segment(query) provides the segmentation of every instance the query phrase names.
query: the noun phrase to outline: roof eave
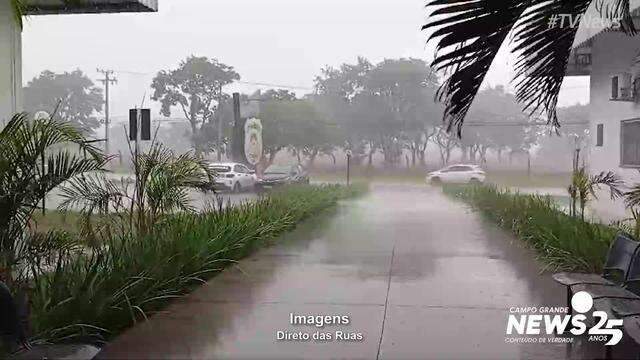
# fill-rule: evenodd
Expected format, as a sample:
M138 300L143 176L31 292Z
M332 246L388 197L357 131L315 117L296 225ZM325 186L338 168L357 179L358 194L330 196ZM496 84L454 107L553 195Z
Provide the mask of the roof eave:
M49 3L37 0L32 0L26 7L26 15L41 15L64 14L87 14L110 13L129 13L158 12L158 0L123 0L118 2L112 1L98 1L94 0L72 5L65 5L61 3Z

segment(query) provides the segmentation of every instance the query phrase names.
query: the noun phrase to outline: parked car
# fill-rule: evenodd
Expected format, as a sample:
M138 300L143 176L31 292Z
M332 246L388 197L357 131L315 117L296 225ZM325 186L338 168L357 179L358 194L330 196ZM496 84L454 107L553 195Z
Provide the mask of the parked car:
M293 184L309 184L309 177L308 173L304 167L300 165L270 165L264 172L262 176L258 181L258 187L264 189L271 188L277 186Z
M469 184L478 183L476 184L484 183L486 176L486 174L482 168L476 165L457 164L455 165L451 165L439 170L427 174L426 181L433 184L448 183L465 184Z
M251 170L241 163L212 163L209 168L215 172L214 184L214 188L220 190L231 190L235 192L239 192L245 190L252 189L256 186L257 178L255 174L255 171Z

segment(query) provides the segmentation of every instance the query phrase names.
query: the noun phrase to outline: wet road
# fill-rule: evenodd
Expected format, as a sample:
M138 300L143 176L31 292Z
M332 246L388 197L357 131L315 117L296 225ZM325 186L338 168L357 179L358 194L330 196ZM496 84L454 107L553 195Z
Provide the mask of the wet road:
M532 253L506 233L484 222L463 204L451 201L434 188L403 185L378 185L364 198L343 203L334 210L307 222L279 240L277 245L263 250L226 271L163 313L127 332L104 349L99 358L296 359L360 358L365 359L455 359L467 358L496 359L530 358L551 359L564 357L564 346L548 344L534 345L509 344L504 341L508 309L513 306L560 306L565 298L564 289L554 284L548 274L540 274ZM363 340L301 341L277 340L277 331L333 334L341 330L344 335L361 333ZM349 324L317 326L290 324L290 313L297 315L333 315L349 317Z
M205 193L193 190L194 191L190 191L191 202L190 204L197 210L203 210L212 207L217 207L219 199L222 201L223 206L231 206L240 204L244 202L253 201L258 198L258 194L250 191L238 193L234 193L226 191L221 191L215 194L211 193ZM64 200L60 195L58 191L54 190L47 196L46 203L46 208L50 210L56 210L63 201Z

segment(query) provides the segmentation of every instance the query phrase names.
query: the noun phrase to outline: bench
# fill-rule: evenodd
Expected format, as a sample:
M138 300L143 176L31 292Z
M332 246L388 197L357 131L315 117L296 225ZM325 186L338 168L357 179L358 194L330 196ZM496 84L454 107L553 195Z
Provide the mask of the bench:
M640 284L640 243L627 234L619 233L610 246L602 275L577 273L559 273L552 275L555 281L566 286L567 290L567 306L569 310L568 314L572 315L571 299L574 293L585 291L591 295L594 301L594 308L607 313L610 318L625 319L625 332L640 345L640 334L640 297L636 293ZM612 347L605 346L605 359L611 358ZM638 317L638 321L630 321L627 325L626 318L633 319ZM568 353L572 347L569 343Z
M602 275L595 274L573 273L561 272L553 275L553 279L557 282L566 286L567 292L567 305L571 315L571 299L574 293L580 291L588 291L595 299L609 297L613 298L636 299L636 295L622 288L630 279L629 274L632 267L632 263L637 254L640 247L640 243L627 234L620 233L615 238L610 247L604 267Z

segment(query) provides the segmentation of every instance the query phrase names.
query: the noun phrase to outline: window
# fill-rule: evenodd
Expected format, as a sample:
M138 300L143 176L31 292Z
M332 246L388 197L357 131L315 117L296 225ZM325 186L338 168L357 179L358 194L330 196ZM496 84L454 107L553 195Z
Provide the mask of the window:
M603 124L597 124L596 129L596 146L601 147L603 146Z
M243 166L239 165L235 165L234 168L234 172L239 173L245 173L245 170Z
M462 172L471 171L472 169L471 167L467 166L454 166L449 169L450 172Z
M591 65L592 61L591 56L591 54L577 54L576 59L576 63L579 65L584 65L586 66Z
M640 167L640 118L635 120L627 120L621 122L621 167Z

